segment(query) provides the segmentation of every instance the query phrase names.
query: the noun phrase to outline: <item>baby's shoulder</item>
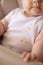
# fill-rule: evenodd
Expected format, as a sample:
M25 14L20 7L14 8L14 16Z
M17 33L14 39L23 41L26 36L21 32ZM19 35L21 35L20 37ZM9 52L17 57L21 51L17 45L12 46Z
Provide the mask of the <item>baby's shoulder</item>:
M16 8L12 10L14 12L12 13L21 12L22 8Z

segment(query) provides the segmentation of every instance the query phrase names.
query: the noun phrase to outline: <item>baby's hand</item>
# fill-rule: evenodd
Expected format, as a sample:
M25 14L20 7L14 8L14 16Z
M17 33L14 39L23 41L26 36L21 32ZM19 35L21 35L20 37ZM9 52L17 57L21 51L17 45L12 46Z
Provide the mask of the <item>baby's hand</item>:
M38 59L35 55L31 55L33 54L28 52L23 52L21 55L21 59L22 57L24 61L38 61Z

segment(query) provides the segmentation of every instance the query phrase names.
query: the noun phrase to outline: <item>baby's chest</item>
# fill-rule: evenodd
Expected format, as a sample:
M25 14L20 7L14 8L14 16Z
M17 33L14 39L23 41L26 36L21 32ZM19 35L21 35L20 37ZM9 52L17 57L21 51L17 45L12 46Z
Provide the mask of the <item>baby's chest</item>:
M24 36L30 40L30 42L32 38L33 40L35 31L35 25L34 25L36 20L29 19L18 16L14 17L11 19L11 21L9 25L9 29L11 29L12 31L12 27L14 32L17 32L17 35L19 32L19 34Z

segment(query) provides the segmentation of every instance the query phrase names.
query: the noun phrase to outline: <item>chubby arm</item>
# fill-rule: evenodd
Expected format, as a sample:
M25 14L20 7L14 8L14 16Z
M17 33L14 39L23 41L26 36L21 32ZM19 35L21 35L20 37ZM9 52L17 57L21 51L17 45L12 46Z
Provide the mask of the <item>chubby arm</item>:
M1 21L0 19L0 36L3 35L6 30L7 30L8 24L7 20L4 19L4 17Z
M35 41L35 45L34 43L32 50L32 54L36 56L38 59L39 60L43 60L43 31L41 32L40 32Z

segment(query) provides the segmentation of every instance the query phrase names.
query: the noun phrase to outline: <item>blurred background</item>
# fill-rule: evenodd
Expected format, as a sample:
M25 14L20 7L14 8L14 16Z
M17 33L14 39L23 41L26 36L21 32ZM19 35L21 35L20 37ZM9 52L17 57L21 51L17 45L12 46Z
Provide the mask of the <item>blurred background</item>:
M0 0L0 19L1 19L6 15L13 9L20 7L22 7L21 2L21 0Z

